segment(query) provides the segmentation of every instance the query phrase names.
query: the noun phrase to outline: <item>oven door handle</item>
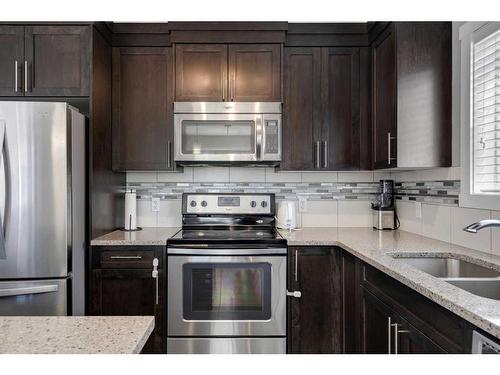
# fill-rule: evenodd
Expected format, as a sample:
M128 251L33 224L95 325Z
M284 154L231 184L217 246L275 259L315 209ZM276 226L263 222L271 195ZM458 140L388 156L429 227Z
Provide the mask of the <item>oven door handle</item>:
M183 248L171 247L167 247L167 255L200 255L204 256L213 255L246 256L251 255L287 255L287 248L266 248L258 249L254 248L244 249L220 249L198 248L189 248L187 247Z

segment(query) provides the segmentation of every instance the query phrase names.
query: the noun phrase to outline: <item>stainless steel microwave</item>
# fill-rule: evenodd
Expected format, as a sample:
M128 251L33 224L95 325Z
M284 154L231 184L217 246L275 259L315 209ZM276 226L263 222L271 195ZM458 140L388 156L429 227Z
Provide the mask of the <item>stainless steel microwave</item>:
M282 127L281 108L281 103L277 102L174 102L174 108L175 162L183 164L234 163L273 165L278 163L281 159L281 131Z

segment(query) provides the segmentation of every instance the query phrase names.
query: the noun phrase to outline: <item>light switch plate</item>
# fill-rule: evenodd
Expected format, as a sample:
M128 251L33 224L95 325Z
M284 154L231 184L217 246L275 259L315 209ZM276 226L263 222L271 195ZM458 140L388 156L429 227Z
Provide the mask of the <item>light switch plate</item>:
M299 198L299 212L307 212L307 200L304 198Z
M152 197L151 202L151 208L152 212L159 212L160 210L160 198L158 197Z
M415 202L415 215L418 219L422 218L422 203L420 202Z

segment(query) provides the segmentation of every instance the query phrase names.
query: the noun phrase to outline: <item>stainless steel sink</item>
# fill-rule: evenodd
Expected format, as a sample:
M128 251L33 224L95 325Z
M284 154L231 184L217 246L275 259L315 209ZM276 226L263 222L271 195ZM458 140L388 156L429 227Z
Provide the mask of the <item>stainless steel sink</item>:
M500 279L469 279L466 278L462 279L445 279L444 281L456 286L473 294L479 296L497 300L500 300Z
M395 259L401 259L401 261L409 265L438 278L493 278L500 277L500 271L495 270L479 265L462 260L446 257L398 257Z

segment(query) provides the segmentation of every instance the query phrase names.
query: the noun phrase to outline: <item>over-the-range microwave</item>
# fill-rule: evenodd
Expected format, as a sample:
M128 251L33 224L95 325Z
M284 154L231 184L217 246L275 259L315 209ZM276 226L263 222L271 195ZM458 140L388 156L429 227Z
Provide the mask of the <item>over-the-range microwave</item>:
M219 164L240 164L277 165L281 159L281 130L282 126L281 109L282 105L278 102L174 102L174 111L175 161L180 164L188 164L201 165L214 163Z

